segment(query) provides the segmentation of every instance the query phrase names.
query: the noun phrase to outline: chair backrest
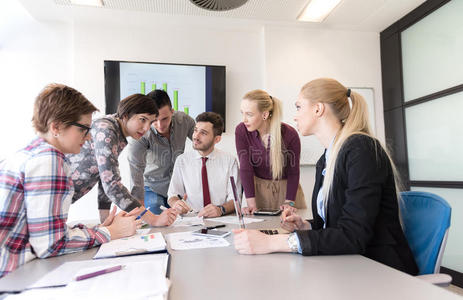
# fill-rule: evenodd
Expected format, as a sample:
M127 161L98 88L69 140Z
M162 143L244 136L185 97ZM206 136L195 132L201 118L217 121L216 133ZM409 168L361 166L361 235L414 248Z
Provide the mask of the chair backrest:
M403 228L405 236L414 255L414 257L419 269L419 275L438 273L439 271L442 255L445 248L447 232L450 226L451 212L451 207L444 199L434 194L426 192L411 191L409 192L402 192L399 204Z

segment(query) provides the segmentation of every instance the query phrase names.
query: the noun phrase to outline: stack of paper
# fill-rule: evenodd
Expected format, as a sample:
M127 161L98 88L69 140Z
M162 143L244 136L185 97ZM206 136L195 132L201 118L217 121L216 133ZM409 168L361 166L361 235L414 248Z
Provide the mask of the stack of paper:
M147 255L113 258L113 259L78 261L70 262L64 264L50 272L28 288L31 289L19 294L7 298L9 299L124 299L163 299L167 295L170 284L166 277L169 254L157 254L155 255ZM79 281L74 281L77 276L109 268L117 265L124 265L121 270L87 279ZM56 287L58 286L65 286L58 288L34 289L40 287Z
M88 299L89 295L95 299L109 299L115 296L118 299L145 299L150 296L167 294L168 286L165 275L166 270L164 265L156 261L142 261L138 262L125 263L122 270L95 277L90 279L70 282L67 287L69 293L77 299ZM97 271L99 267L92 267L79 270L76 276Z

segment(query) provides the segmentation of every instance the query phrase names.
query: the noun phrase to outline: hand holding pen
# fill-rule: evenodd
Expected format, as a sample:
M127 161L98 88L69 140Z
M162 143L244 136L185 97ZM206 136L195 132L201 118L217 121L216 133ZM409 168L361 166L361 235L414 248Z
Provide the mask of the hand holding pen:
M151 207L146 207L144 211L140 214L137 216L135 220L139 220L142 216L146 214L146 213L150 208Z
M187 195L185 194L183 198L181 195L177 195L177 196L179 200L177 200L172 208L173 208L179 212L177 213L183 214L187 213L193 210L191 208L187 203L186 200L187 199Z
M142 224L142 220L136 220L137 216L142 212L141 208L136 208L128 213L124 211L120 212L113 217L111 223L105 221L104 226L110 231L111 240L134 235L136 232L137 228L140 228Z

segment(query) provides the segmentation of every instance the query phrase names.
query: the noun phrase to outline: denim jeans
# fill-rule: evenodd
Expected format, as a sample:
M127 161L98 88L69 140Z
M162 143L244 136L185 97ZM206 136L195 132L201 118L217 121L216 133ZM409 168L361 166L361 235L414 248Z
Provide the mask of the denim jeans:
M167 198L163 196L152 191L149 187L145 186L144 189L145 189L144 198L144 203L145 207L150 207L150 211L153 213L158 215L162 213L162 211L160 208L161 204L162 205L166 207L169 207L167 203Z

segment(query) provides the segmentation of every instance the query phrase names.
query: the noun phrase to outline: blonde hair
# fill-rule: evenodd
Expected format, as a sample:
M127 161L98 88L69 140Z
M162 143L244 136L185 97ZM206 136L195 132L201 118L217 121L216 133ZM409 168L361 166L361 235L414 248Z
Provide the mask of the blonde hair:
M243 98L244 99L255 102L259 111L262 112L269 111L270 131L271 142L270 145L270 161L272 173L272 178L275 180L281 179L283 175L284 160L283 157L282 144L281 125L282 109L281 100L271 96L266 92L262 90L254 90L245 94Z
M400 184L395 166L386 148L375 138L370 126L367 105L365 101L361 95L348 89L336 80L328 78L319 78L304 85L301 90L302 97L313 103L320 102L328 105L335 116L341 123L342 126L336 137L328 160L326 163L326 170L323 188L323 193L325 201L327 201L332 188L332 184L334 176L336 159L343 144L350 136L357 134L362 134L373 138L373 141L380 144L384 150L390 162L393 171L397 195L399 196L399 190Z

